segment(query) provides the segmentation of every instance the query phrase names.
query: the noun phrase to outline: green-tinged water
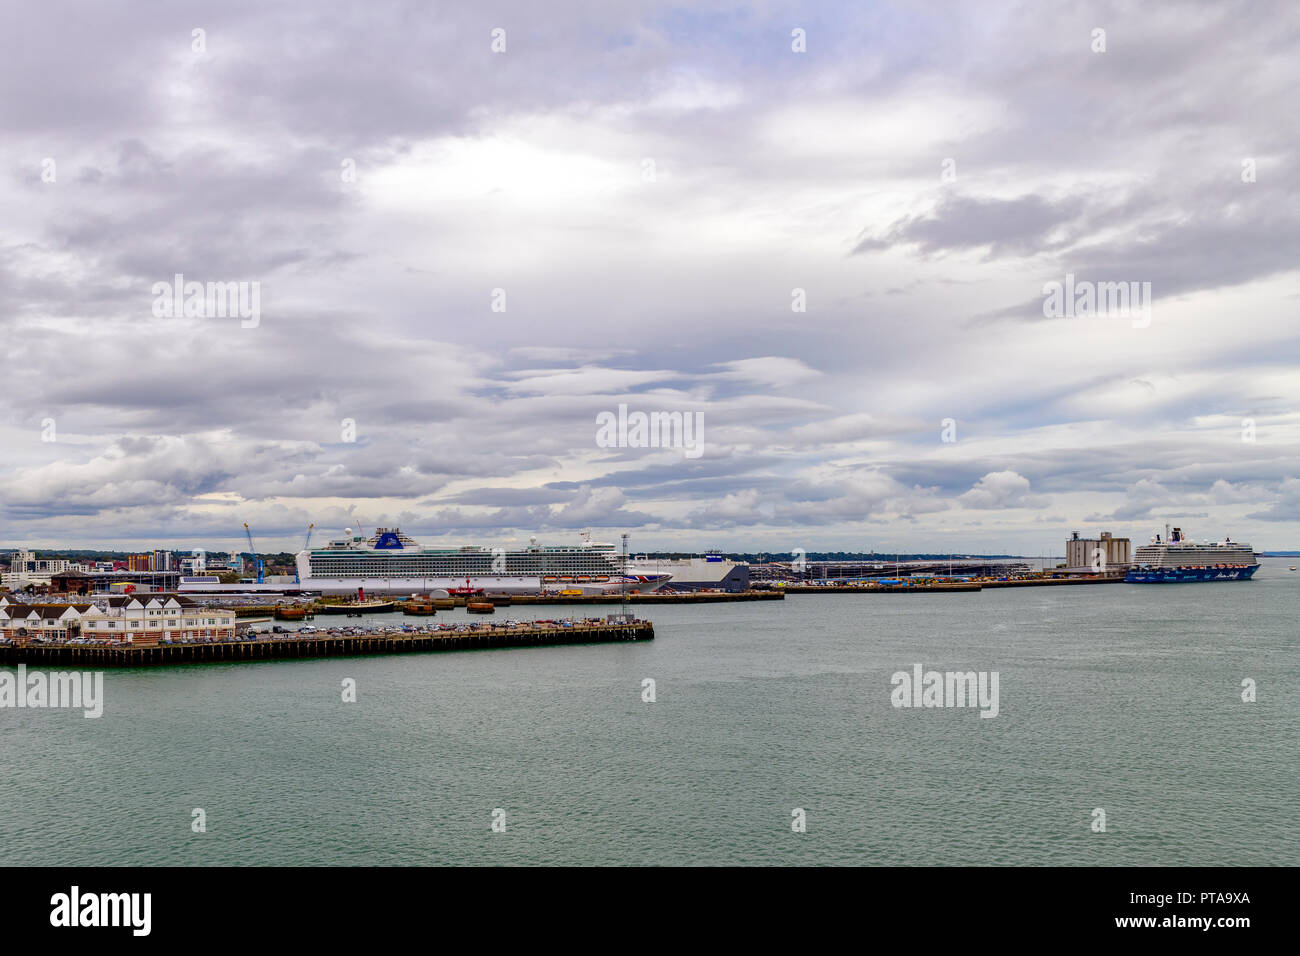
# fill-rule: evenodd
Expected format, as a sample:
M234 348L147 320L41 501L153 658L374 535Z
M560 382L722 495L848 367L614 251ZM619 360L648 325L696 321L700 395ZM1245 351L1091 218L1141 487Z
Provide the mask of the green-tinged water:
M1295 864L1300 861L1300 574L1286 570L1293 559L1270 559L1250 583L1020 589L965 594L792 596L785 601L652 608L657 640L645 643L107 671L104 717L86 720L79 711L0 709L0 864ZM973 709L894 709L889 677L917 662L937 671L998 671L1000 715L986 720ZM497 617L552 618L557 608L517 606ZM807 833L791 832L793 809L806 810ZM358 702L342 702L343 679L356 679ZM205 810L207 833L191 832L193 809ZM1244 678L1257 682L1258 701L1241 701ZM1093 808L1105 809L1106 833L1092 832ZM655 680L656 702L641 701L644 678ZM505 810L505 833L491 830L496 808Z

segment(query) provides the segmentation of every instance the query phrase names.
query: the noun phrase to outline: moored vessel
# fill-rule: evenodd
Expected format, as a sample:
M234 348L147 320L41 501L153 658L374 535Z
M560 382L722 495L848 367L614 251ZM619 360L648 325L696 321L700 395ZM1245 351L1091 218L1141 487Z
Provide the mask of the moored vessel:
M1259 567L1258 559L1249 544L1234 542L1227 538L1222 542L1197 542L1187 539L1179 528L1173 528L1172 533L1167 530L1164 539L1157 533L1148 544L1138 548L1134 556L1135 565L1126 574L1125 581L1129 583L1178 583L1249 580Z
M365 590L371 593L446 591L449 595L471 598L480 594L539 593L546 585L575 586L592 593L652 591L672 579L672 573L626 567L613 544L592 541L589 534L582 535L582 544L571 546L541 546L532 538L527 547L515 549L469 546L457 548L425 548L396 528L380 528L368 537L346 528L344 537L330 541L326 547L300 551L295 559L302 588L327 594Z
M341 604L322 604L317 607L318 612L326 614L358 616L362 614L391 612L397 609L394 601L368 601L366 602L353 602Z
M669 575L669 580L663 588L669 591L721 590L730 591L747 591L750 586L750 566L747 562L733 560L714 550L699 556L684 558L652 558L646 555L639 555L630 560L628 573Z

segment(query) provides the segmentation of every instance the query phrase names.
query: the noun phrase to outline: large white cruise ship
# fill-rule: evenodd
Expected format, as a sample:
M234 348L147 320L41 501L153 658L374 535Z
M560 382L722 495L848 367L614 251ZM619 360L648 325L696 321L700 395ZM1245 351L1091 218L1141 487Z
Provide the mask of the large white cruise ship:
M582 544L571 546L539 546L534 537L526 548L516 550L470 546L455 548L425 548L396 528L378 528L368 537L346 528L343 538L330 541L326 547L301 551L295 556L301 589L329 593L354 592L362 588L368 593L425 592L463 588L480 589L495 593L535 593L545 590L580 590L585 592L650 591L668 582L672 574L639 570L629 564L624 576L622 558L613 544L594 542L584 533Z
M1137 549L1133 558L1133 565L1125 575L1128 583L1169 583L1207 581L1249 580L1259 566L1258 558L1249 544L1231 541L1198 543L1185 537L1180 528L1174 528L1171 535L1167 527L1164 540L1158 535L1153 536L1150 543Z

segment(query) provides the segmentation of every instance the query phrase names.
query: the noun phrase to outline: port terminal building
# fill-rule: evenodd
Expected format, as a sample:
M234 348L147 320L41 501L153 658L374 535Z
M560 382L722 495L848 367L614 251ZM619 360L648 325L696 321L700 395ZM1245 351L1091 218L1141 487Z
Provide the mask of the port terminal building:
M178 571L125 571L94 572L66 571L51 576L51 589L60 593L83 595L110 592L129 584L161 591L177 591L181 577Z

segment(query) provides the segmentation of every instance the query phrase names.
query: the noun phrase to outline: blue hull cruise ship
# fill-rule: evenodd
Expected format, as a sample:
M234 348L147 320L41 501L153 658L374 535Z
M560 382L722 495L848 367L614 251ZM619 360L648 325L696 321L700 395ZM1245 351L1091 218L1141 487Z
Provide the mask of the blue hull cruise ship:
M1172 583L1249 580L1259 567L1258 559L1249 545L1230 541L1197 543L1186 538L1179 528L1174 528L1171 535L1166 528L1165 541L1157 534L1148 545L1139 547L1134 556L1135 566L1127 572L1125 580L1129 583Z

